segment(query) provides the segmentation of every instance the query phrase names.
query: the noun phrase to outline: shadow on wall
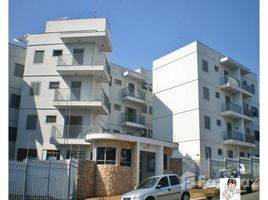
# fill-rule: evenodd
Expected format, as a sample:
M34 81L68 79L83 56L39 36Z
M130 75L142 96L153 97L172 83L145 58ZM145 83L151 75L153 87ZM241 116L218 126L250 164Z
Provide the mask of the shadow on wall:
M152 99L153 105L153 118L152 122L153 130L153 138L163 140L173 141L173 112L167 107L165 103L161 100L154 94L153 95Z
M45 126L42 127L41 124L45 124L45 119L40 118L41 114L37 112L36 107L36 98L42 98L40 91L41 86L41 82L38 90L38 84L33 85L33 87L24 81L22 88L22 100L20 104L19 115L20 115L19 120L19 124L17 136L16 149L16 154L15 158L19 160L23 160L26 156L34 158L38 157L41 158L42 156L42 152L37 152L37 143L43 146L44 140L42 132L46 135L50 135L50 129ZM46 132L49 130L48 134ZM34 82L37 83L38 81Z

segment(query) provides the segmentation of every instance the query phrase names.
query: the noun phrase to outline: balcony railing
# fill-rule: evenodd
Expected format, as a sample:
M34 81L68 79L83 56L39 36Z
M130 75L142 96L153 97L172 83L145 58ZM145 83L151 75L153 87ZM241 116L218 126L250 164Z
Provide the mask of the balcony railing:
M230 139L239 141L244 142L250 143L253 144L255 143L255 137L252 135L246 134L244 135L243 133L235 131L225 131L223 134L223 139L226 140L230 140Z
M51 136L52 138L59 139L85 139L85 137L87 134L98 133L102 132L102 129L96 126L92 125L52 125Z
M109 99L107 95L105 93L102 88L91 88L87 89L73 88L67 88L63 89L55 89L54 100L55 101L89 101L87 102L96 101L100 101L104 104L107 109L109 108Z
M253 118L253 115L252 111L245 107L243 109L243 114L249 117Z
M250 85L246 84L247 83L242 83L242 89L243 89L250 93L255 94L255 88Z
M238 113L242 113L242 107L239 105L232 103L223 103L222 106L222 112L229 111L233 111Z
M136 98L144 100L146 99L146 93L143 91L135 89L136 90L132 90L127 87L125 88L123 88L122 93L122 97L130 96Z
M227 84L228 83L229 84L240 88L241 87L241 83L240 80L237 79L233 77L229 76L223 76L225 77L221 77L221 84Z
M64 54L66 55L58 56L58 59L57 66L62 66L60 67L69 66L84 66L97 65L101 65L105 66L105 69L110 76L110 65L105 56L101 55L96 55L78 54L73 54L75 55L69 54Z
M138 124L140 124L144 125L145 123L145 116L135 114L129 113L125 112L127 113L122 113L121 116L121 121L122 123L126 122L130 122Z

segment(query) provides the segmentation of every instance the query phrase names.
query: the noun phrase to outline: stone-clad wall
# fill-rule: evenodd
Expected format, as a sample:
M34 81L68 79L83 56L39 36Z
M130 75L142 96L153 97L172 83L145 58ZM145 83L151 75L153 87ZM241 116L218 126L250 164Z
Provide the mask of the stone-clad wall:
M172 167L170 167L174 174L176 174L180 176L182 175L182 159L175 158L171 158L171 163L170 161L171 166Z
M77 185L77 198L78 200L82 200L86 198L91 197L94 195L95 179L94 181L95 173L96 163L95 161L85 160L79 160L78 163Z
M96 169L95 181L95 185L94 196L108 196L122 194L131 190L132 188L132 180L131 175L132 177L132 171L130 167L109 165L98 165Z

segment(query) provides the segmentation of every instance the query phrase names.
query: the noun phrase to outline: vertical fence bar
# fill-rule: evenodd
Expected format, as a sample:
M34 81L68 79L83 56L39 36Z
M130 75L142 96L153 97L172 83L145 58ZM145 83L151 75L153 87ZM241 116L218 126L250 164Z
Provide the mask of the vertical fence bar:
M23 200L26 200L27 199L26 194L27 196L27 186L28 172L28 157L26 157L25 164L25 174L24 178L25 176L24 183L23 198Z
M48 174L48 178L47 187L47 197L49 200L49 194L50 180L50 172L51 164L51 160L49 160Z
M72 159L72 155L70 155L69 167L68 171L69 169L68 174L68 195L67 193L68 197L68 200L70 200L70 185L71 177L70 179L71 175L71 169Z

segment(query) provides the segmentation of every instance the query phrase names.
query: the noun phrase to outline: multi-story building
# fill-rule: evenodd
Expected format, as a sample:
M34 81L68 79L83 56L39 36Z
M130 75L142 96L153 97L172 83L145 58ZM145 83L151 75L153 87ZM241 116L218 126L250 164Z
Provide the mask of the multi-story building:
M184 155L188 154L191 158L197 162L200 167L200 173L209 177L209 158L218 159L222 160L226 157L232 158L254 156L259 156L259 126L258 111L259 105L257 76L246 67L227 56L221 54L199 42L195 41L158 59L153 62L153 132L155 137L161 136L165 135L166 139L179 143L180 151Z
M110 176L124 175L133 178L126 180L125 191L131 188L141 180L149 175L160 174L169 169L172 151L177 150L178 145L170 141L161 140L152 134L152 87L151 72L143 69L132 70L110 63L110 57L112 50L110 28L105 18L89 19L58 20L48 21L44 33L30 34L28 38L23 87L19 117L18 134L16 146L16 159L22 159L28 156L37 157L41 159L67 159L72 156L81 159L91 159L97 161L100 173ZM116 166L119 172L114 174L104 172Z
M23 81L24 64L25 62L26 49L22 47L13 44L9 44L9 160L10 160L14 159L15 151L15 145L17 134L18 117L20 104L21 94L21 89Z

